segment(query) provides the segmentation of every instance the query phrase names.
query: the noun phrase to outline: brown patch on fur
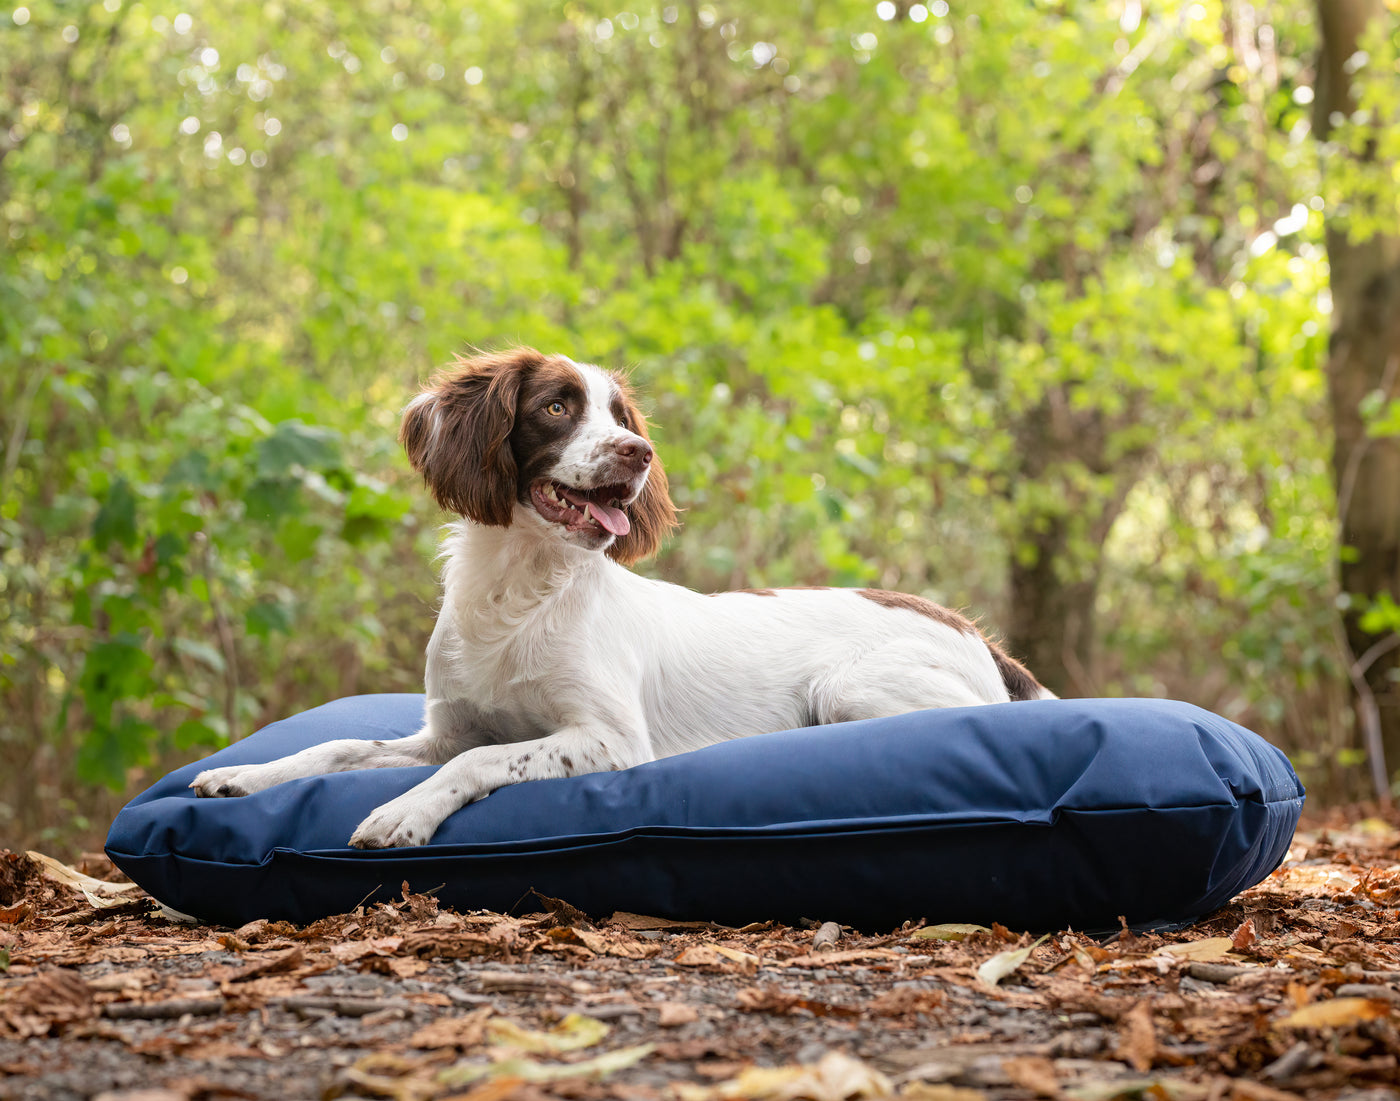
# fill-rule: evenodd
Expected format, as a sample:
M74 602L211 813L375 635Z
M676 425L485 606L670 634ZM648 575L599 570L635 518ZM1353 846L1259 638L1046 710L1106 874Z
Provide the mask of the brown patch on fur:
M510 443L517 468L516 498L523 504L530 505L529 490L531 483L548 474L576 429L586 398L586 383L574 364L563 357L551 357L528 369L522 381ZM567 411L565 416L553 416L546 411L553 402L561 402Z
M924 616L962 633L975 635L979 633L974 623L962 615L924 598L908 594L870 589L859 589L857 594L883 607L911 611Z
M733 590L730 592L768 597L777 596L777 590L770 588L757 589L749 588ZM708 594L711 595L728 595L726 594Z
M615 540L605 553L623 565L629 565L657 553L665 537L679 524L676 507L669 495L667 478L661 463L653 450L650 472L641 494L626 509L630 524L629 532ZM631 431L651 443L645 419L623 380L613 375L613 380L618 389L624 415L619 421Z
M1024 665L1004 652L998 644L988 640L987 644L1005 686L1011 701L1039 699L1043 687Z
M884 607L905 609L921 614L963 633L977 635L981 634L975 624L964 616L921 597L880 590L862 589L858 594ZM1023 664L1008 655L996 642L983 638L996 666L1011 701L1039 699L1043 687Z
M456 367L439 373L424 390L432 399L415 401L405 412L399 436L413 466L420 472L439 506L486 525L510 526L517 494L517 466L508 441L513 428L520 389L526 373L549 361L532 348L520 348L507 352L457 358Z

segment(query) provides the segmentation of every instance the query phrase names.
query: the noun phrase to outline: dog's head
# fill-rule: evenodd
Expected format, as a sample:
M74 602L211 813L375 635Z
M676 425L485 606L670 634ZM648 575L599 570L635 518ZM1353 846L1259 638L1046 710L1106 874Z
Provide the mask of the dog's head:
M653 554L677 521L664 473L649 440L644 419L623 382L612 373L559 356L547 356L527 347L463 359L437 376L404 412L399 440L440 506L481 524L506 527L515 522L532 523L572 544L605 552L626 565Z

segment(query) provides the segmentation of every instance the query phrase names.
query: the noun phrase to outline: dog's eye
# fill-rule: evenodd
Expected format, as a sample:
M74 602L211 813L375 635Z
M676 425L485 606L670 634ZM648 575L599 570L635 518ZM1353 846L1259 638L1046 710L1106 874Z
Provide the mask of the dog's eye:
M567 408L563 402L559 401L553 401L546 406L546 412L552 416L564 416L567 412Z

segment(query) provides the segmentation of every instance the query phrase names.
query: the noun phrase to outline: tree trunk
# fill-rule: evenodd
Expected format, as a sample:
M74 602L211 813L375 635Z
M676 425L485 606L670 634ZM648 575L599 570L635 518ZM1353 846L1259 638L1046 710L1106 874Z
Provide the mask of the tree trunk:
M1147 452L1139 448L1114 455L1109 443L1114 427L1104 413L1094 410L1075 411L1065 391L1050 391L1036 409L1022 417L1016 428L1019 479L1041 483L1059 496L1061 508L1025 520L1017 538L1032 554L1013 553L1009 575L1010 608L1006 644L1012 655L1025 662L1041 683L1062 697L1098 695L1094 673L1096 638L1095 608L1105 543L1142 471ZM1107 492L1094 493L1075 486L1057 467L1082 467L1096 476L1112 475ZM1131 400L1122 424L1136 416L1137 400Z
M1030 538L1035 548L1035 560L1028 563L1013 557L1010 573L1010 609L1006 642L1007 649L1027 666L1040 682L1062 697L1094 695L1092 679L1098 570L1093 571L1089 580L1065 582L1056 569L1067 561L1070 552L1068 524L1059 518Z
M1329 216L1327 240L1333 308L1327 375L1330 407L1334 431L1333 472L1337 492L1340 534L1339 570L1342 589L1353 598L1343 618L1352 660L1357 712L1363 726L1377 718L1386 771L1392 776L1400 765L1400 644L1362 629L1359 620L1371 601L1384 592L1400 603L1400 438L1369 437L1361 408L1364 399L1379 392L1390 402L1400 396L1400 229L1390 207L1391 226L1362 240L1354 240ZM1349 116L1354 109L1346 63L1358 48L1358 39L1370 20L1388 18L1382 0L1317 0L1321 33L1314 129L1319 140L1326 140L1334 112Z

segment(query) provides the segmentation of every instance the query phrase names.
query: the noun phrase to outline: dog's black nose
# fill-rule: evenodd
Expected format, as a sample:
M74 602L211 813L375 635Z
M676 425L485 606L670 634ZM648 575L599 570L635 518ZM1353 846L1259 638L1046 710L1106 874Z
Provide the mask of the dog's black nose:
M634 463L639 466L646 466L651 462L654 453L649 444L641 438L635 437L620 441L616 446L616 453L619 457Z

